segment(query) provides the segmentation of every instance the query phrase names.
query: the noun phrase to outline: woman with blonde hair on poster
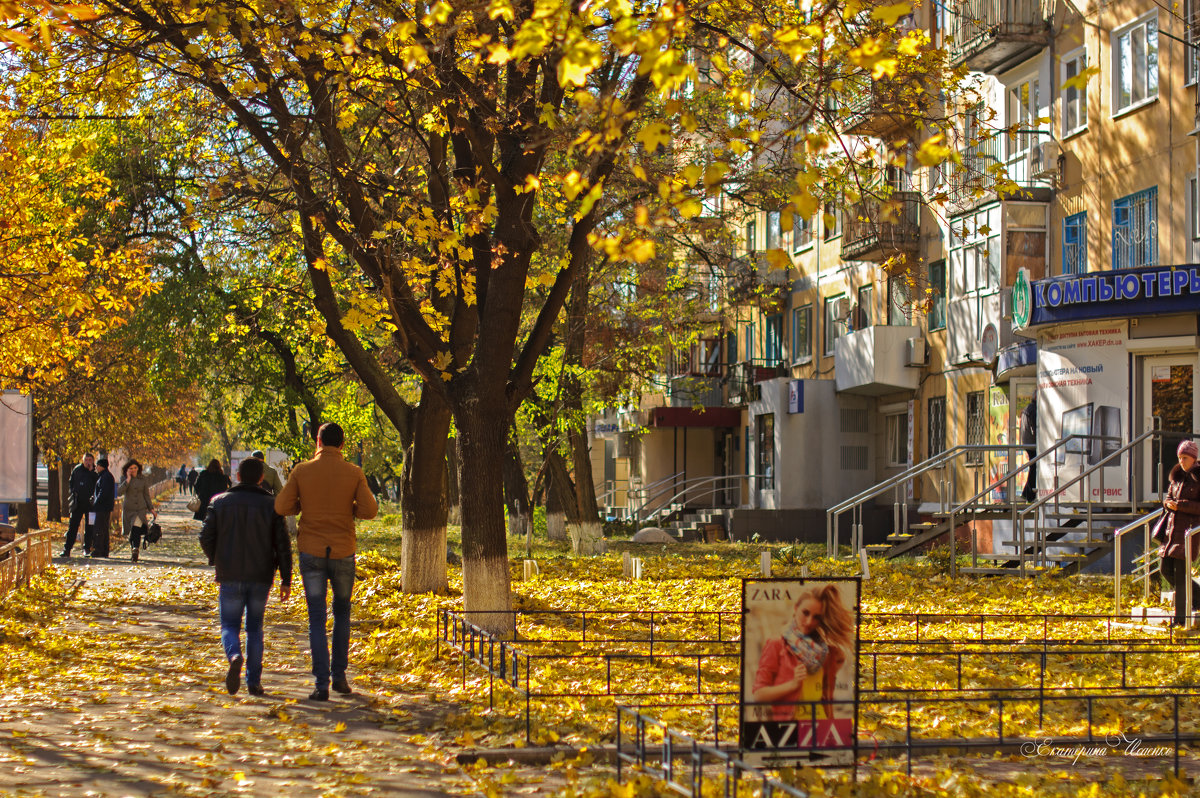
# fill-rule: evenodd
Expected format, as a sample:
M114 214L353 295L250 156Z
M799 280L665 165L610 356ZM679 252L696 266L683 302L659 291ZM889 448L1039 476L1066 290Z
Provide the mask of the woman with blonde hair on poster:
M788 621L780 637L769 640L763 645L753 687L754 701L769 703L770 719L775 721L806 720L824 720L833 717L833 700L837 674L853 648L854 617L843 603L837 585L827 584L806 588L794 604L792 619Z

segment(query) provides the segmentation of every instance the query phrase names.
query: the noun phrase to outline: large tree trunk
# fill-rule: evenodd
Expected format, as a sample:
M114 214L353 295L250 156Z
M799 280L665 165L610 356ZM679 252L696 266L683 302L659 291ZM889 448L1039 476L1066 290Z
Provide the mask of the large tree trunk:
M504 464L504 490L509 534L524 536L528 534L532 527L531 507L528 484L526 479L516 438L515 431L510 429Z
M578 524L579 516L574 488L564 460L557 449L551 448L546 455L546 512L548 537L552 540L564 540L568 539L567 524Z
M444 593L448 587L447 568L447 537L446 447L451 417L450 408L438 393L426 386L422 390L420 402L415 411L412 425L413 441L406 453L401 491L402 523L402 590L407 593Z
M510 576L504 513L503 471L507 434L512 422L511 414L505 404L494 396L485 396L475 379L472 384L460 386L454 405L454 418L458 431L460 483L465 489L461 495L461 507L463 531L464 610L471 622L498 635L510 635L516 625L512 613Z
M59 477L60 471L60 466L48 467L48 486L46 518L48 522L62 522L62 503L60 489L61 481Z

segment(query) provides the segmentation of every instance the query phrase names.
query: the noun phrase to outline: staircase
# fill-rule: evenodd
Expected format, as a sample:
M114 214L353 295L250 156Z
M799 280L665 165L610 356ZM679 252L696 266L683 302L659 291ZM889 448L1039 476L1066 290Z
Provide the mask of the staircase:
M957 447L942 454L940 461L928 461L829 510L829 535L831 552L836 550L838 515L851 512L853 550L866 550L870 555L892 558L907 554L944 537L951 542L952 554L970 553L971 565L960 568L952 556L951 573L998 575L1054 570L1061 573L1077 573L1114 551L1114 532L1161 506L1157 500L1131 500L1114 503L1063 500L1064 495L1094 495L1093 482L1102 479L1102 468L1120 463L1122 456L1131 455L1149 439L1162 434L1161 430L1148 430L1061 485L1053 493L1032 503L993 501L996 489L1005 488L1006 495L1014 495L1014 486L1023 483L1027 470L1076 438L1094 436L1070 436L1028 462L1022 464L957 506L939 509L914 525L899 520L907 517L908 507L897 504L895 531L882 544L862 545L861 520L861 508L866 502L888 490L896 490L898 498L907 481L935 469L944 469L951 474L955 459L971 451L990 447ZM950 530L975 521L991 521L1009 525L1010 536L994 548L1008 550L982 554L974 550L974 537L970 552L956 552ZM1139 480L1132 473L1125 487L1129 496L1135 496ZM951 481L949 495L955 494Z

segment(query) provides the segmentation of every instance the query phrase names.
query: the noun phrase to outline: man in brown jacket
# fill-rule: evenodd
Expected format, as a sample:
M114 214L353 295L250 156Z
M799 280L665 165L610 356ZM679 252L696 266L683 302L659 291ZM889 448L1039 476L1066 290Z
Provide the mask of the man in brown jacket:
M347 679L351 600L355 571L356 536L354 520L375 518L378 505L360 468L344 460L342 453L345 436L341 426L328 422L318 430L318 449L314 459L299 464L293 469L285 486L275 499L275 511L282 516L300 515L298 530L299 569L305 593L309 620L309 635L316 686L309 699L319 701L328 700L330 687L344 695L352 692ZM326 594L331 585L333 594L332 662L326 630Z

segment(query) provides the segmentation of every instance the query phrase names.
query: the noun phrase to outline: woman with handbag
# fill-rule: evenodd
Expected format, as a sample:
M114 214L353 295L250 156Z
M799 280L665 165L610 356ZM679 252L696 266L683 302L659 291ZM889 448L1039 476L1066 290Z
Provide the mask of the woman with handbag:
M194 511L194 519L200 521L204 520L209 504L214 496L224 492L232 486L228 477L224 472L219 461L213 458L202 473L198 476L195 488L196 496L199 500L199 505Z
M148 514L157 519L158 514L154 507L150 491L149 479L142 475L142 465L136 459L132 459L124 465L122 480L117 490L117 495L124 498L122 506L122 530L129 539L131 546L131 562L138 562L142 536L148 529Z
M1200 524L1200 448L1193 440L1183 440L1177 448L1178 463L1170 472L1170 482L1163 499L1164 514L1157 526L1153 537L1160 543L1161 572L1164 579L1175 593L1173 627L1184 626L1186 580L1189 576L1184 544L1187 531ZM1192 538L1192 562L1200 557L1200 533ZM1193 609L1200 609L1200 583L1193 581Z

